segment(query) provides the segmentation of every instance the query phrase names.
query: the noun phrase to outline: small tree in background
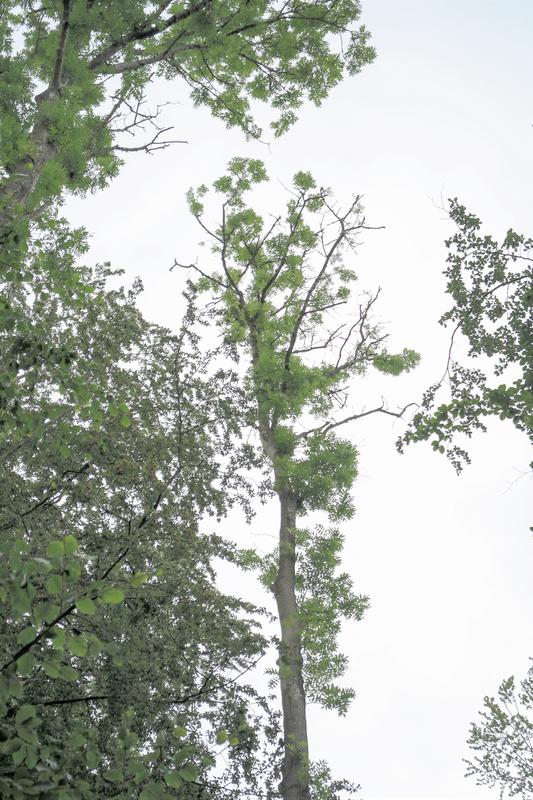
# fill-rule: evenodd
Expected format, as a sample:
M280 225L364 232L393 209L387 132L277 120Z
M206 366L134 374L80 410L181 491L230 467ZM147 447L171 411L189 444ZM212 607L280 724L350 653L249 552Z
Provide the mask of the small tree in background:
M447 454L458 472L471 460L466 449L456 443L458 437L471 437L475 430L486 431L485 418L492 416L508 420L533 441L533 240L510 229L501 243L486 235L480 236L481 221L455 199L450 202L450 217L457 227L457 232L447 240L447 291L455 305L441 317L441 324L454 323L445 375L425 393L420 411L414 416L410 428L398 443L399 449L414 441L430 440L434 450ZM477 755L468 764L467 775L475 777L478 784L500 787L500 796L533 797L533 720L526 715L533 710L533 674L531 669L517 692L513 677L503 682L499 690L499 701L486 697L481 723L472 725L468 745ZM467 339L469 357L481 360L481 367L464 366L453 359L453 349L458 332ZM449 399L437 406L437 398L444 388L448 377Z
M383 402L373 408L346 413L350 382L372 367L394 376L412 368L419 358L411 349L393 355L385 349L385 335L371 317L379 293L352 296L356 275L345 263L345 255L367 227L358 196L344 212L337 209L328 190L319 188L309 173L296 173L285 213L267 222L244 202L245 193L268 178L261 161L234 158L230 163L228 173L213 183L215 191L223 197L221 221L213 228L204 219L205 186L189 193L190 210L209 237L220 262L220 269L178 264L196 271L195 292L208 292L212 298L206 313L221 332L229 357L244 361L247 369L243 384L252 408L243 421L256 432L260 450L269 469L264 491L278 498L280 511L279 547L263 564L263 579L276 598L280 627L278 671L283 712L284 752L280 790L283 800L309 800L310 790L306 703L310 699L344 714L353 693L335 683L345 670L346 658L338 652L337 637L342 619L361 619L368 599L355 595L349 575L337 572L343 537L336 528L302 529L298 522L313 512L324 511L332 523L350 518L354 512L350 492L357 473L357 453L352 443L336 434L342 425L372 414L402 415L403 410L389 411Z
M398 444L400 451L406 443L430 439L433 449L447 454L458 471L470 460L466 450L455 442L459 437L471 437L475 430L485 430L484 418L494 416L510 421L533 440L533 240L510 229L501 243L486 235L480 235L481 221L456 200L450 201L449 215L458 231L446 241L448 251L446 271L447 291L454 304L439 321L444 325L451 323L453 327L446 370L441 380L429 388L422 400L421 409L414 417L410 427ZM461 333L468 343L468 356L478 361L479 366L463 365L454 360L453 349L457 335ZM443 395L444 402L438 405L438 398ZM449 398L444 393L447 386L449 390Z
M533 799L533 666L518 690L512 677L502 683L498 691L498 699L486 697L484 701L484 710L480 712L481 721L477 724L472 724L468 744L475 755L468 762L467 776L475 777L477 785L486 785L500 788L500 798L517 796L524 800Z

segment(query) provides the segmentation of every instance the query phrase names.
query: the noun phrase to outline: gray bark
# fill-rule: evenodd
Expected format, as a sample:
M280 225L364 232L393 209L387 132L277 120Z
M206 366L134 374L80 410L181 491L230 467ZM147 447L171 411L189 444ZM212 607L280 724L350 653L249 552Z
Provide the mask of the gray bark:
M309 800L310 796L308 766L308 748L305 689L303 679L303 664L301 627L295 591L296 555L295 530L296 526L296 499L287 489L282 489L278 492L281 514L280 523L278 572L276 580L272 587L277 605L281 631L278 661L283 715L284 743L284 754L282 768L282 779L279 788L283 800Z
M45 166L56 154L56 148L50 134L49 121L43 112L31 131L30 139L32 144L32 152L27 154L12 168L11 173L0 189L0 226L2 230L9 229L15 215L27 213L27 206ZM52 101L57 94L48 91L36 98L39 107L47 101Z
M46 164L56 155L57 150L51 136L50 123L46 111L47 104L54 101L60 94L61 90L66 84L63 74L64 59L69 32L70 16L72 0L63 0L63 15L53 71L48 87L35 98L37 110L36 120L30 135L31 151L23 156L18 163L11 168L11 174L0 188L0 238L9 234L15 216L19 214L26 215L28 203Z

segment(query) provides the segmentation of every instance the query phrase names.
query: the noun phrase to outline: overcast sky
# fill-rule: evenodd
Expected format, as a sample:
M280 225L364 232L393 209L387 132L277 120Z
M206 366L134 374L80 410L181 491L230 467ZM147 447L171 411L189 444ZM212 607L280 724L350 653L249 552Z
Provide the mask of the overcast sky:
M341 200L361 192L369 222L387 229L368 234L354 264L364 288L383 288L379 313L390 329L393 345L413 347L423 355L419 370L400 379L375 378L353 391L385 393L393 404L413 400L442 373L447 351L447 335L436 323L446 304L442 274L445 256L443 241L452 229L440 206L448 196L457 196L486 222L486 230L499 237L510 227L531 235L533 25L531 0L366 0L363 17L379 53L375 63L336 89L320 109L306 106L292 132L268 145L246 143L239 132L228 131L205 111L192 109L183 86L156 85L153 98L177 102L165 112L178 137L190 142L150 157L132 156L110 188L89 199L68 201L68 216L92 232L91 261L108 260L126 270L128 280L139 274L146 285L142 308L152 320L176 327L182 277L168 271L175 257L183 261L196 258L200 236L189 221L184 200L187 187L218 178L231 155L263 157L274 180L265 195L273 212L285 202L283 186L297 169L308 169ZM399 457L393 443L403 428L400 422L374 419L347 432L359 447L360 475L354 490L357 515L343 528L347 539L344 563L372 604L363 621L347 628L342 642L351 659L350 681L358 696L345 720L312 708L310 715L312 758L327 757L335 772L362 784L365 800L405 799L496 800L499 792L479 789L463 778L466 735L485 694L494 694L504 676L525 676L533 650L531 638L533 537L528 531L532 480L526 469L531 457L525 438L508 424L496 423L471 443L472 465L458 478L444 458L421 443ZM275 534L276 519L269 510L261 510L250 531L239 520L239 540L265 547L263 534Z

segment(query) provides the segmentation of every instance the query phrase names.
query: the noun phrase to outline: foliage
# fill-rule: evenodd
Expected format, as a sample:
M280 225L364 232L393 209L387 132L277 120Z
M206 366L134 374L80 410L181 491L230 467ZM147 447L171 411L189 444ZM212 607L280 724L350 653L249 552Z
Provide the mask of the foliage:
M196 2L148 2L144 0L89 0L53 0L45 4L1 0L0 9L1 74L0 109L2 153L4 221L15 213L17 204L33 212L64 189L81 192L101 186L117 172L121 153L136 150L154 151L175 142L166 136L169 130L158 122L160 108L152 110L145 102L150 82L157 76L178 81L196 105L207 106L215 116L255 137L261 134L251 111L258 100L269 104L277 115L271 126L279 136L296 120L296 111L306 98L318 105L346 73L355 74L375 56L366 30L357 24L360 14L359 0L278 3L266 0L200 0ZM129 141L131 134L139 133L141 140Z
M0 599L2 603L0 702L0 784L2 797L85 798L98 797L149 798L182 797L236 797L243 781L247 787L268 783L269 768L253 775L267 741L276 742L276 720L261 697L238 679L259 660L267 644L258 629L260 610L216 590L213 558L239 559L219 537L200 535L199 523L206 514L219 518L231 502L248 503L249 489L237 473L246 456L234 447L238 432L231 410L238 400L232 373L210 370L209 361L199 355L196 337L185 332L194 323L194 308L190 303L183 331L179 336L145 322L135 307L140 285L128 292L107 286L113 274L105 265L94 273L73 263L85 246L82 232L70 232L64 222L51 222L31 244L19 280L7 279L2 290L9 303L0 355L4 388L2 425ZM219 755L226 750L228 769L220 770Z
M336 780L332 778L331 771L328 765L322 761L311 763L310 770L311 796L312 800L351 800L357 796L360 787L346 780Z
M446 375L425 393L420 412L415 415L411 427L399 443L399 448L413 441L430 440L434 450L447 454L458 472L469 459L467 451L455 442L462 435L470 437L475 430L486 430L484 420L488 415L510 420L517 429L523 431L533 440L533 261L532 254L533 240L510 230L500 244L488 235L480 236L481 221L455 199L450 202L449 215L459 230L445 242L449 251L446 270L447 290L454 304L441 318L441 324L454 323ZM481 363L476 368L453 361L454 339L458 331L467 339L469 356ZM437 405L437 397L446 376L449 380L450 400Z
M484 711L480 712L481 720L480 724L472 724L468 744L475 755L472 761L467 761L468 766L467 775L475 777L478 785L498 786L500 790L500 798L518 796L524 800L533 799L533 666L517 690L513 677L503 681L498 691L498 700L486 697L484 703Z
M352 581L347 572L338 573L344 539L338 530L317 526L314 530L299 532L296 588L303 630L303 645L306 656L304 668L305 682L308 700L320 703L323 707L336 709L340 714L345 714L351 701L355 695L352 689L336 686L335 681L344 674L347 664L346 656L338 652L338 638L342 620L360 620L368 605L368 598L354 594Z

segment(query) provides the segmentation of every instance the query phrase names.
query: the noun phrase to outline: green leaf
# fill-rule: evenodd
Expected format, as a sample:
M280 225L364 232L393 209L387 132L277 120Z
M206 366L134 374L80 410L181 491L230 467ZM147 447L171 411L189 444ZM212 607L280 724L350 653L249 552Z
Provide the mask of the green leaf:
M75 603L76 607L81 613L89 615L94 615L96 612L96 606L92 599L88 597L82 597L77 599Z
M31 770L35 767L38 762L39 758L38 750L34 747L27 745L27 753L25 761L27 768Z
M164 774L165 780L168 785L172 788L179 788L182 784L182 779L177 771L170 771Z
M30 643L34 639L37 634L36 629L32 627L27 627L18 635L17 639L17 643L23 646Z
M120 770L116 769L111 769L104 772L103 775L104 780L113 783L117 783L121 782L124 778L123 774Z
M17 725L21 725L28 720L36 717L36 709L33 705L29 704L24 704L18 711L16 715L15 720Z
M53 679L56 679L60 677L60 668L57 662L46 660L43 663L43 669L47 676Z
M225 743L228 739L228 734L226 730L218 730L216 736L216 743L220 745Z
M151 782L144 787L139 796L139 800L160 800L160 788L156 783Z
M184 780L188 782L196 781L198 777L198 771L195 765L190 764L182 767L179 771L179 776Z
M57 627L52 631L52 645L54 649L62 651L64 648L66 635L64 629Z
M65 555L71 555L76 552L78 547L78 543L76 539L72 534L66 535L63 540Z
M47 549L47 553L49 558L56 559L60 559L64 556L65 550L64 545L62 541L53 541L49 543Z
M187 736L187 731L184 727L180 726L176 726L173 731L174 736L179 739Z
M38 625L42 622L51 623L56 619L60 612L59 606L52 603L46 602L39 604L33 608L33 615L35 623Z
M73 733L67 740L67 747L74 749L80 749L86 745L87 741L86 737L79 733Z
M39 574L43 574L49 571L53 567L50 561L46 559L38 557L32 559L31 563L35 565L36 569Z
M30 675L34 667L36 660L31 653L26 653L19 658L16 663L18 673L23 676L26 676Z
M83 635L79 635L75 636L68 636L67 646L72 654L78 657L83 657L87 654L88 648L88 643Z
M124 599L125 596L123 591L116 587L112 587L102 592L101 599L104 603L113 605L121 603Z
M11 603L13 610L21 614L27 613L31 611L32 605L30 596L27 590L17 587L11 591Z
M149 578L148 574L139 572L134 575L131 579L131 585L136 588L145 583Z
M70 580L74 581L79 579L81 572L81 568L79 564L71 559L64 564L64 571Z
M26 745L22 745L20 749L12 753L12 758L13 762L16 767L21 765L25 759L27 752Z
M100 762L100 756L98 752L93 748L89 748L86 753L86 762L89 769L95 769L99 766Z
M61 595L63 588L63 581L61 575L52 575L46 579L45 585L47 592L51 595Z
M60 671L61 678L68 681L76 681L80 676L79 671L69 665L61 666Z
M135 758L128 766L128 773L132 778L135 785L139 784L149 776L149 772L141 761Z

